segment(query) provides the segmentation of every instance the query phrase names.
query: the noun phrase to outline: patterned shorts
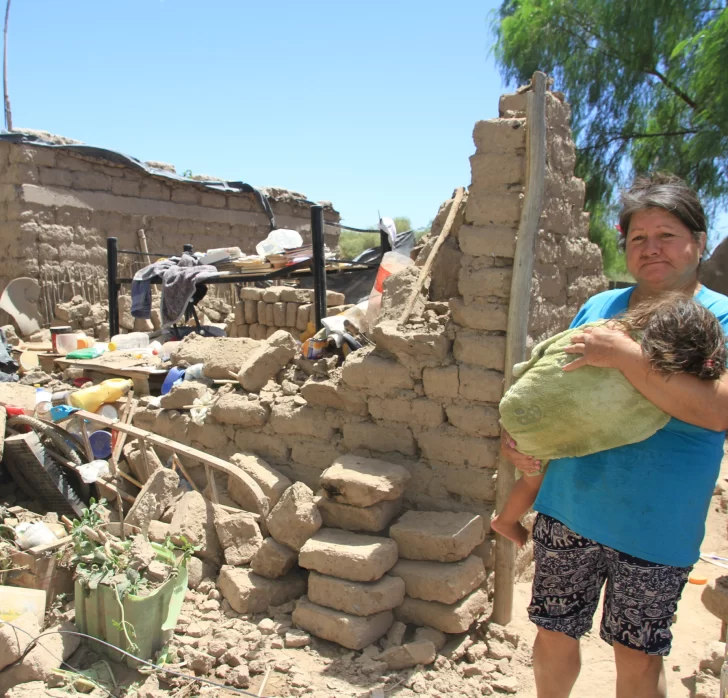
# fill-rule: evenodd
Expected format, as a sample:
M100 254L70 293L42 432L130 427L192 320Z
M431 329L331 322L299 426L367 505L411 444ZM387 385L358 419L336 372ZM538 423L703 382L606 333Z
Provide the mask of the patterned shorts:
M539 513L534 526L533 535L536 566L531 603L528 609L530 620L540 627L578 639L590 630L602 587L606 580L606 588L600 636L611 645L615 642L650 655L669 655L672 636L670 626L691 567L672 567L649 562L620 552L578 535L556 519Z

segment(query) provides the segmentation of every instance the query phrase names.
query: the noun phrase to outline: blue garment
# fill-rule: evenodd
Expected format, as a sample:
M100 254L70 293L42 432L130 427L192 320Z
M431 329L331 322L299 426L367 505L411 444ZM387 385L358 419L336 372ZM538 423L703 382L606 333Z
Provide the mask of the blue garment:
M699 559L699 548L704 536L704 526L710 501L720 470L725 434L694 426L673 418L665 427L644 441L577 458L551 460L534 507L538 511L557 519L580 535L627 554L655 563L679 567L689 567ZM572 328L601 319L608 319L626 310L633 288L603 292L588 300L571 324ZM724 330L728 332L728 298L703 287L694 298L717 316Z

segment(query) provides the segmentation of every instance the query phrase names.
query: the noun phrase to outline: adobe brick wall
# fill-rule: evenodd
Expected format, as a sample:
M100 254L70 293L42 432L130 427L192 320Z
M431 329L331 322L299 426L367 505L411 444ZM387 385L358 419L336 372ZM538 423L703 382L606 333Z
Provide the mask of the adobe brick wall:
M187 413L145 410L136 415L136 424L226 458L239 451L253 451L292 477L317 490L320 474L340 453L355 453L401 464L414 475L405 494L407 507L426 510L464 510L483 515L487 523L494 509L500 429L497 406L502 395L506 330L513 259L523 196L526 166L524 95L507 95L501 99L501 118L475 124L471 185L435 267L424 311L400 328L395 320L383 320L371 334L376 345L351 354L340 368L308 378L295 395L275 388L247 397L263 405L267 418L252 428L209 418L203 428L192 423ZM565 328L586 296L606 287L599 249L587 240L581 181L573 177L573 145L568 127L568 109L558 95L548 93L548 184L537 250L531 306L530 343ZM442 206L433 225L433 238L438 234L452 205L452 199ZM492 569L492 535L477 551ZM385 283L385 294L404 281L413 274L392 275ZM433 240L421 252L417 264L423 264Z
M165 177L162 169L153 174L94 155L83 155L63 148L0 141L0 244L4 252L0 260L0 293L11 279L21 276L37 278L43 287L43 312L49 322L57 304L79 294L92 303L106 299L106 237L117 236L121 249L140 250L138 230L145 230L150 251L181 252L184 243L192 243L197 251L236 244L246 253L254 253L254 246L270 232L269 219L252 193L222 192L192 181ZM267 193L278 226L299 230L305 239L310 240L310 202L302 195L280 189L268 189ZM338 228L326 227L327 245L337 247ZM147 263L140 258L130 265L128 257L119 257L129 272ZM337 223L339 214L327 203L325 210L325 221Z

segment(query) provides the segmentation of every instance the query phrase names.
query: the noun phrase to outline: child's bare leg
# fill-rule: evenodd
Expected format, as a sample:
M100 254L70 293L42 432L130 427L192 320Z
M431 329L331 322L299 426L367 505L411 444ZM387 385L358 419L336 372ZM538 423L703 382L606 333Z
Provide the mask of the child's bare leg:
M528 538L528 531L520 522L521 517L529 510L535 501L543 479L543 475L522 476L514 485L508 498L501 512L491 522L492 529L514 542L520 547L526 543Z

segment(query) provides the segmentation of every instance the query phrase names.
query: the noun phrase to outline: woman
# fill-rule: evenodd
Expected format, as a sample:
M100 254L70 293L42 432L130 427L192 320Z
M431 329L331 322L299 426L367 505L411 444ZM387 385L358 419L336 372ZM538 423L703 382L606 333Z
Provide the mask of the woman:
M639 345L620 330L596 326L574 336L568 352L580 355L563 369L570 371L588 365L618 369L640 393L672 417L666 426L645 441L582 457L552 460L534 507L539 512L533 532L536 567L529 617L539 627L534 647L534 670L539 698L568 698L580 669L579 638L590 629L602 586L607 582L600 636L613 647L617 672L617 698L661 698L666 695L663 659L670 651L672 618L692 565L698 560L709 503L719 472L728 420L728 377L708 382L686 373L669 377L652 370ZM688 293L717 316L724 330L728 330L728 298L704 288L698 281L698 269L706 244L706 215L696 195L684 182L666 174L636 180L631 189L623 193L619 227L628 269L637 282L635 287L605 292L591 298L578 313L571 327L615 316L643 300L676 290ZM525 473L539 469L540 463L522 454L506 432L502 439L503 454Z

